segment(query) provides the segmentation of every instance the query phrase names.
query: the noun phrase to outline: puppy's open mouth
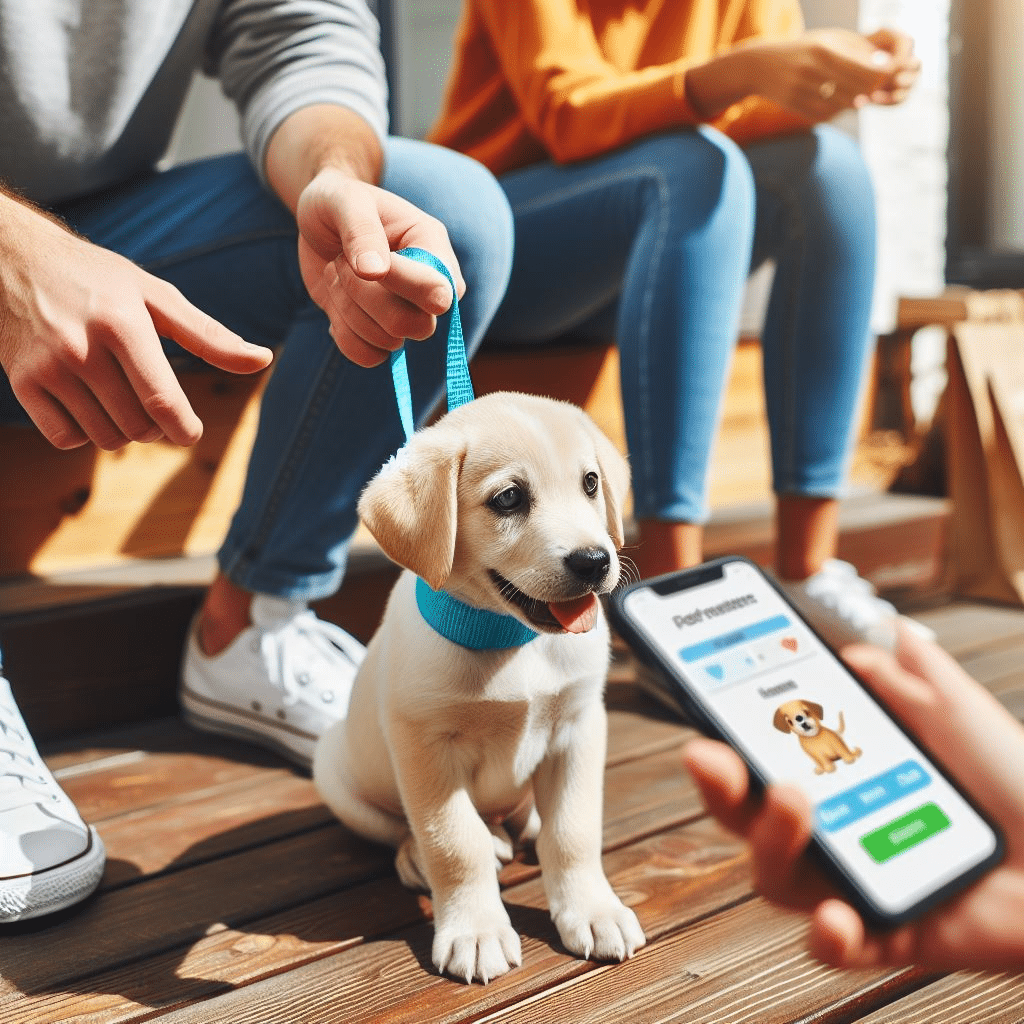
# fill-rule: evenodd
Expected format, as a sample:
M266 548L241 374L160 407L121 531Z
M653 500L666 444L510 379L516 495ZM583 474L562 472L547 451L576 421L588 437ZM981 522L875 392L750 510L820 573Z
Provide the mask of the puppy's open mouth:
M597 595L591 591L569 600L546 602L529 596L492 568L490 575L503 599L518 608L532 626L543 632L559 632L582 633L589 631L596 624L599 605Z

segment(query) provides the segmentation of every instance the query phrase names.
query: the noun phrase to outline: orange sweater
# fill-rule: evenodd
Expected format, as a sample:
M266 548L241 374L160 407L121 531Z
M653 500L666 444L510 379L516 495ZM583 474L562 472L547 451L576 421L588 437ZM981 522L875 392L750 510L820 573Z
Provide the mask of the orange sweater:
M687 101L685 71L746 39L791 39L804 29L799 0L465 0L442 111L430 134L431 140L475 157L497 174L547 159L564 163L595 156L654 132L698 124L702 119ZM711 123L741 143L805 129L809 124L762 98L753 95L727 109Z

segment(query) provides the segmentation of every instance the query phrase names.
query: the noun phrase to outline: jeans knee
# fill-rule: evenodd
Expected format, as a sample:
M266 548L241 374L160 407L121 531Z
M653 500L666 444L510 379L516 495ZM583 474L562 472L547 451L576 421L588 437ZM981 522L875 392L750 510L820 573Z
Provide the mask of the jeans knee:
M822 125L814 129L818 144L817 177L829 187L853 193L852 200L874 204L874 190L868 166L858 143L846 133L828 125Z
M813 132L813 155L800 190L807 201L830 213L830 219L841 219L860 226L873 223L875 208L874 189L869 169L857 142L845 133L828 125L820 125Z
M701 126L696 129L661 135L639 144L637 148L637 163L652 168L665 192L664 198L679 210L679 219L695 226L715 218L725 218L746 230L753 221L755 202L755 187L752 171L744 152L728 137L712 128Z
M469 160L472 165L464 168L459 190L464 202L446 225L456 253L465 254L463 271L476 277L490 289L498 289L503 294L512 270L514 237L514 218L507 196L495 177L481 164Z
M446 148L417 140L388 138L383 185L444 224L469 287L498 291L498 302L507 284L512 265L513 217L505 192L490 171L474 159Z

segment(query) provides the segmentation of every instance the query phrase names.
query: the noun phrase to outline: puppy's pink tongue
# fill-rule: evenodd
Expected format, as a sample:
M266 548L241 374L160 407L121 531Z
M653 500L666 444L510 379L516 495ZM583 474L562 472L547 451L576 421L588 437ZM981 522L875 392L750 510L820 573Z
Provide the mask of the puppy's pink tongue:
M567 632L574 633L584 633L593 628L597 621L598 607L598 599L595 594L591 593L579 598L561 602L551 602L548 606L552 614Z

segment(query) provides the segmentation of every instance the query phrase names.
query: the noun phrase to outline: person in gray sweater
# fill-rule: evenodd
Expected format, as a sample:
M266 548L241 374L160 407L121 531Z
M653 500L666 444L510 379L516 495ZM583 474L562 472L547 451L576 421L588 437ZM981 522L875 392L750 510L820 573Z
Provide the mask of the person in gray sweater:
M481 165L449 150L388 135L386 81L376 18L364 0L69 0L59 5L0 0L0 420L30 422L60 449L90 444L112 451L132 441L193 444L203 430L173 371L199 359L238 373L257 371L274 359L240 503L218 557L219 568L190 630L182 665L181 701L188 720L203 728L246 736L308 766L316 737L345 710L362 645L307 607L341 585L359 491L403 439L386 358L407 339L415 412L423 418L443 393L447 320L455 285L469 351L478 346L505 290L511 263L511 216L501 188ZM41 760L7 682L0 674L0 923L35 917L73 905L97 888L106 858L99 834L83 820ZM215 76L238 109L244 151L167 169L160 165L195 72ZM451 271L451 279L426 264L396 254L406 246L427 249Z

